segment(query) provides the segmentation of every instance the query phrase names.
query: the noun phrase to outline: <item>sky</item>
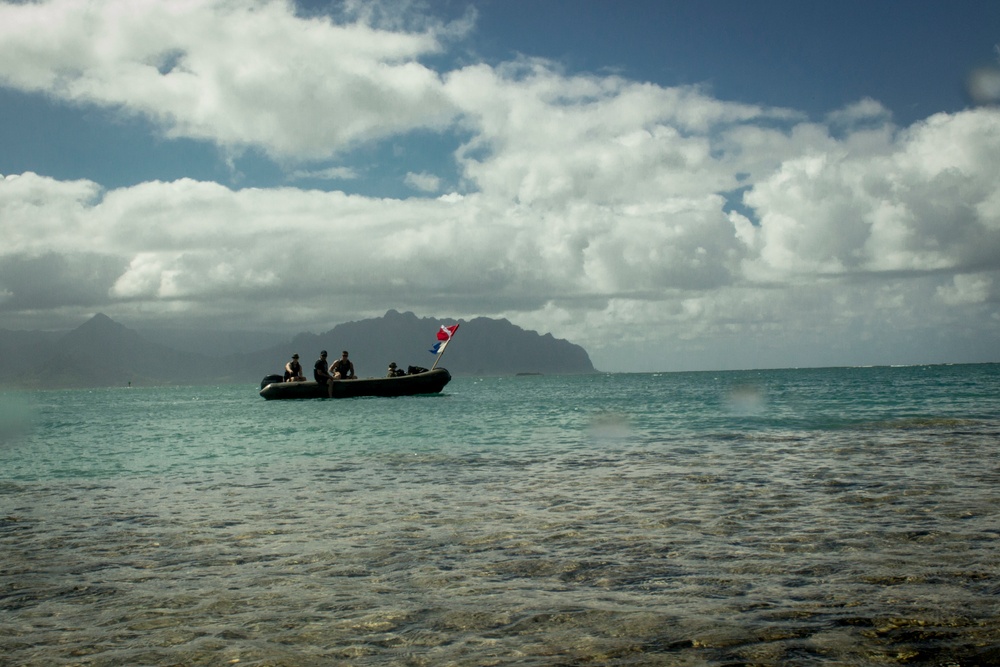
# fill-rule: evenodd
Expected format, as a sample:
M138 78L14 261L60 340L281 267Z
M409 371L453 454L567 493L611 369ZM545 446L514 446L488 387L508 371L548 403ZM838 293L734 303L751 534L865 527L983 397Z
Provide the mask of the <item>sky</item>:
M1000 6L998 2L734 0L601 2L584 0L374 1L180 0L0 0L0 329L72 329L99 311L128 326L321 333L340 323L380 316L390 309L444 319L498 318L583 345L599 370L627 372L1000 361Z

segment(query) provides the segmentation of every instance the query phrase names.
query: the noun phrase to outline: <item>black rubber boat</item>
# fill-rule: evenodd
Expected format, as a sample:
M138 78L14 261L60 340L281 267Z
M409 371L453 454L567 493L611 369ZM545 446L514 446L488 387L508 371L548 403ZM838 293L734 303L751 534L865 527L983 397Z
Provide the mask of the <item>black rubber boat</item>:
M450 373L444 367L396 377L370 378L332 381L332 386L321 385L314 381L284 382L282 375L268 375L261 382L260 396L267 400L329 398L349 398L370 396L379 397L392 397L439 393L451 379Z

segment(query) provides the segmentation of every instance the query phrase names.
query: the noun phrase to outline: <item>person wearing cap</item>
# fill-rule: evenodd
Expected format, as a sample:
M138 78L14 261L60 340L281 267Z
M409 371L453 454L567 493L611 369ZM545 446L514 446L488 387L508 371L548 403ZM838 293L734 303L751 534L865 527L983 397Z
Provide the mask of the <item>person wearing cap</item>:
M284 380L285 382L296 381L304 381L305 378L302 374L302 368L299 362L299 356L297 353L292 355L291 360L285 365Z
M387 373L387 377L396 377L405 375L405 371L397 368L397 364L394 362L390 362Z
M348 351L344 350L340 359L332 363L329 370L331 375L334 379L352 379L356 376L354 366L348 357Z
M322 350L319 358L314 365L314 379L319 384L324 385L332 379L327 361L327 350Z

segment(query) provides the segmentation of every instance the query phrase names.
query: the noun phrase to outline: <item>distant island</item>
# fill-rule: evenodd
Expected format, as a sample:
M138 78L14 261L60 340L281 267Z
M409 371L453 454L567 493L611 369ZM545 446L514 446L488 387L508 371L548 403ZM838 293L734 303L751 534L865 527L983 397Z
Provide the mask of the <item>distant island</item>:
M210 338L208 332L190 332L186 335L149 329L137 332L100 313L69 332L0 331L0 385L7 387L40 388L76 388L122 386L192 385L259 382L264 375L279 372L293 353L298 353L307 371L324 348L333 356L348 349L360 377L382 376L391 360L404 367L411 365L430 367L435 357L429 350L441 325L461 324L441 363L455 375L578 374L596 372L587 352L577 344L517 327L505 319L477 318L470 320L419 318L412 313L389 310L383 317L343 323L322 334L302 333L285 342L276 341L253 350L216 354L191 348L177 342ZM248 334L248 339L260 343L260 334Z

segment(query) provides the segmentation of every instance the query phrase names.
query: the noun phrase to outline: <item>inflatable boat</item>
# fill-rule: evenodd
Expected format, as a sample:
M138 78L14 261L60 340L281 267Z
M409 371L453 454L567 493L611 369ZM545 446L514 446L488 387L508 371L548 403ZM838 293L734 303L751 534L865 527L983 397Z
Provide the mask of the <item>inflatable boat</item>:
M439 393L451 379L450 373L443 367L400 376L379 378L362 378L339 380L332 380L329 386L312 381L284 382L282 375L269 375L262 380L259 395L267 400L328 398L348 398L372 396L377 397L392 397Z

